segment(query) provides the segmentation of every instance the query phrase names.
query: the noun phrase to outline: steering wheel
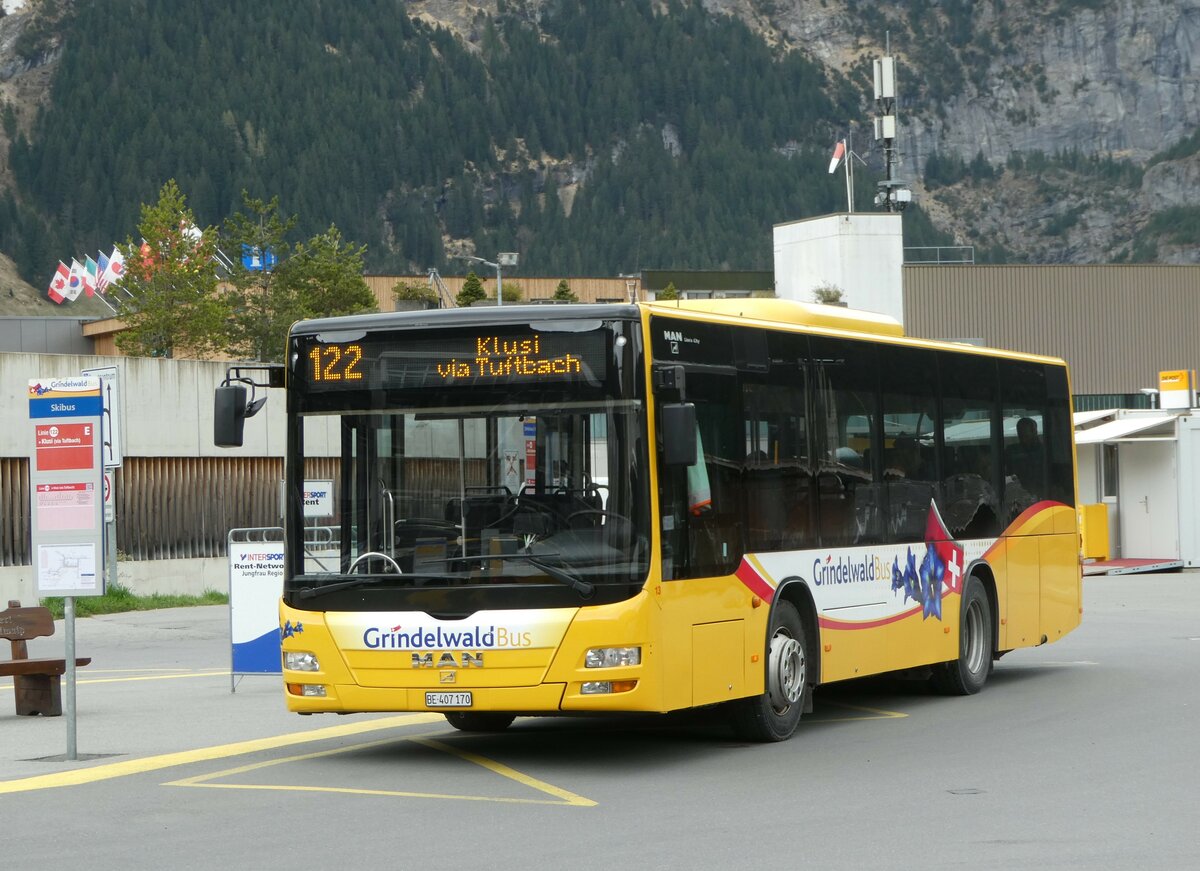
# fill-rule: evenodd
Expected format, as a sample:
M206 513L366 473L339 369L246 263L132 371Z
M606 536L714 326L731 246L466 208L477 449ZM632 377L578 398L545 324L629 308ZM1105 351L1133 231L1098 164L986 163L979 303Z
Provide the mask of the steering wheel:
M374 551L368 551L361 554L351 562L347 570L347 574L352 573L361 561L371 558L380 558L398 574L403 574L401 567L393 558L386 554Z

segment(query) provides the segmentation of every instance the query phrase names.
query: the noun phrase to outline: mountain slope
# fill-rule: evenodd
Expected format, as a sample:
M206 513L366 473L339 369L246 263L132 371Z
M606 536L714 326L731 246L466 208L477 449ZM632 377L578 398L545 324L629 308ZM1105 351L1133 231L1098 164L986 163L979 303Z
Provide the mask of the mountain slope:
M27 13L0 19L0 100L8 100L0 142L12 140L0 182L0 246L37 287L59 259L134 235L138 210L167 178L177 178L201 222L216 224L239 205L241 190L280 201L302 219L297 233L318 232L333 222L350 238L368 243L372 270L463 269L455 254L519 250L523 274L612 273L660 266L770 268L770 224L845 209L841 179L825 173L829 144L855 122L853 142L870 166L857 175L859 205L870 202L881 163L870 137L869 63L888 32L900 66L901 169L940 231L918 210L905 217L909 244L974 243L979 259L1066 262L1198 257L1186 213L1162 211L1196 201L1195 150L1172 154L1197 126L1197 81L1186 47L1200 39L1200 0L1058 0L1049 4L912 0L885 6L864 0L486 0L370 0L336 7L311 0L262 0L248 28L236 3L150 0L46 0ZM110 52L89 50L100 29L124 35Z

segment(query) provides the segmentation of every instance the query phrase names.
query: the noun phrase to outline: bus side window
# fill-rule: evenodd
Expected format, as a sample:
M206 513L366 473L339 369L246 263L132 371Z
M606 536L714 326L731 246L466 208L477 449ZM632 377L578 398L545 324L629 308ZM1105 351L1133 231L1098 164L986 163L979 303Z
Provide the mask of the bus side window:
M879 461L879 434L877 349L872 344L813 336L810 343L815 382L815 406L818 410L818 423L813 429L817 467L816 498L820 543L824 547L874 543L882 540L882 467Z
M998 464L996 447L999 435L997 397L996 364L993 359L939 351L939 366L943 394L940 430L943 447L941 488L938 497L938 505L942 518L952 537L958 539L989 537L999 534Z
M793 361L773 363L769 383L747 383L743 389L744 426L746 438L746 456L742 475L747 517L747 550L764 551L805 547L814 541L810 521L812 488L809 464L804 372Z
M923 541L938 478L936 451L936 430L938 375L935 353L922 349L884 346L880 349L881 361L883 436L888 453L885 476L887 495L886 512L890 539L900 542Z
M738 379L731 373L689 373L687 377L688 401L695 405L703 470L664 468L662 472L664 528L670 553L664 555L664 576L679 579L720 575L732 572L740 562L743 548L742 441ZM707 486L706 499L690 491L698 482Z
M1002 361L1003 462L1002 466L1004 481L1002 500L1003 521L1006 525L1038 501L1049 498L1047 483L1048 456L1045 445L1045 427L1049 418L1046 367L1040 364Z

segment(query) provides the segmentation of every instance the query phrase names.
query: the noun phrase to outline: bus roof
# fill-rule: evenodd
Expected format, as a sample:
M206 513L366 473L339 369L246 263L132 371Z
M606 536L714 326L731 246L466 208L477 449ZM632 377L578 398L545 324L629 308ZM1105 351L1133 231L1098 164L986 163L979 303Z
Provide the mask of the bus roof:
M638 320L640 311L633 304L563 304L559 305L511 304L496 306L477 306L419 311L370 313L300 321L293 325L290 332L292 336L331 332L401 329L419 329L423 327L467 326L494 323L526 323L546 321L585 320Z
M928 339L906 336L902 324L892 317L878 313L835 306L806 303L789 299L752 298L696 299L642 303L643 307L652 313L665 315L676 314L728 321L756 321L766 326L803 328L861 335L865 337L922 347L937 348L1046 363L1064 364L1060 357L1023 352L944 339Z
M650 310L663 312L678 311L706 313L800 326L818 327L893 337L904 337L904 330L900 322L887 315L835 306L810 304L788 299L743 297L719 299L693 299L648 303Z
M835 306L806 303L790 299L750 298L694 299L642 303L524 304L490 305L420 311L370 313L299 321L289 331L294 336L327 333L414 329L511 323L578 320L608 321L640 319L641 311L663 315L679 315L731 323L752 321L766 327L800 328L859 335L891 342L949 349L1043 362L1062 363L1061 358L941 340L906 337L902 324L892 317L878 313Z

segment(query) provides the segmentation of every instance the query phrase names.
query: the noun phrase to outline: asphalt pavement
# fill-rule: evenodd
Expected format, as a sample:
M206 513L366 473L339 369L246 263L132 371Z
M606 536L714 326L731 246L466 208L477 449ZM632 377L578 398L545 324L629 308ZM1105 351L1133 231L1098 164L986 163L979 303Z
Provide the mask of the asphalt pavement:
M240 678L234 688L232 677L229 606L202 606L76 618L76 655L93 658L90 665L77 669L76 702L76 761L66 760L68 717L19 717L14 714L11 678L0 678L0 781L71 770L126 759L172 753L331 726L343 718L297 716L286 711L279 675L253 675ZM62 657L64 649L64 626L60 619L53 636L29 640L29 656ZM64 675L63 695L65 708L67 688Z
M288 860L314 866L487 867L496 871L561 866L577 869L682 868L710 871L783 862L822 869L857 869L1195 868L1197 798L1200 794L1200 680L1200 571L1086 578L1083 625L1060 642L1004 656L981 694L958 698L941 697L922 684L885 677L821 687L795 738L775 746L739 743L712 710L665 717L522 719L502 735L458 734L438 715L424 713L301 717L285 711L279 676L245 676L231 693L229 609L217 606L85 618L77 622L77 651L94 663L78 672L77 761L65 760L66 718L17 717L12 711L11 680L0 678L0 854L13 867L53 861L56 848L93 871L120 871L152 864L182 869L248 869ZM30 642L32 655L62 655L62 625L53 637ZM53 838L5 837L51 826Z

